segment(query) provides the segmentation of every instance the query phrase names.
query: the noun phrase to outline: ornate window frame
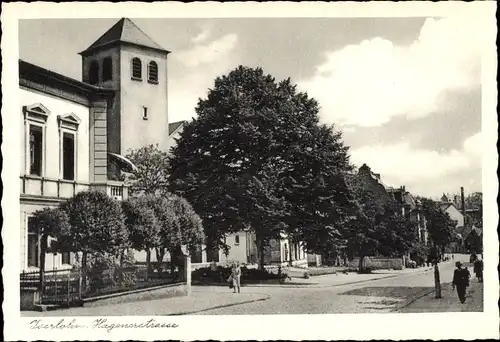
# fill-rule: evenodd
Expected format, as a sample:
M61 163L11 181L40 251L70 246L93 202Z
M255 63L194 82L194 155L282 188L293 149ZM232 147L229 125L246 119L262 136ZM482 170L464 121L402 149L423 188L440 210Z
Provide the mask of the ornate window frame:
M48 119L51 114L50 110L41 103L36 103L31 105L25 106L22 108L24 120L25 136L25 169L24 171L25 175L30 175L30 167L31 163L30 156L30 130L31 126L36 126L42 128L42 160L41 173L40 177L44 177L46 173L46 132L47 123Z
M71 134L74 136L74 178L72 181L78 181L78 130L81 120L75 113L70 113L65 115L58 115L57 120L58 124L59 142L59 178L64 179L63 141L64 133Z

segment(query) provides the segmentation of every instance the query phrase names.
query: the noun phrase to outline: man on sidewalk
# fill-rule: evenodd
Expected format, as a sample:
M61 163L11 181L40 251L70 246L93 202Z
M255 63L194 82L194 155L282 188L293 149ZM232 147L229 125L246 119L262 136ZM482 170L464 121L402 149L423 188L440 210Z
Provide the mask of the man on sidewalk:
M474 272L476 275L477 280L478 278L478 282L482 283L483 279L483 262L482 260L478 258L475 262L474 265Z
M466 299L466 289L469 285L469 272L461 267L462 265L460 261L459 260L456 264L457 269L455 269L452 282L453 290L456 286L457 290L457 293L461 303L465 303Z

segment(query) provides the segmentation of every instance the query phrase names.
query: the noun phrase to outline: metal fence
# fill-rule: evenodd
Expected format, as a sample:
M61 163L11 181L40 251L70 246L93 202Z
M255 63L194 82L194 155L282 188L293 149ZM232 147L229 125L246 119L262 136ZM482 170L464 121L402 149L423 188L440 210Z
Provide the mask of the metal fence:
M40 291L40 275L38 271L24 272L20 274L20 284L21 290L36 291L40 292L40 304L55 304L71 306L81 302L84 298L100 296L156 286L184 281L182 273L178 272L171 273L167 271L158 272L156 271L148 273L146 267L136 267L112 268L98 274L94 274L89 270L86 275L86 282L80 272L71 269L65 270L51 270L45 272L43 289Z
M20 284L21 290L40 290L40 304L65 304L69 305L80 302L82 298L82 278L80 273L72 270L52 270L45 272L43 287L41 290L40 275L39 271L29 272L24 272L20 274Z

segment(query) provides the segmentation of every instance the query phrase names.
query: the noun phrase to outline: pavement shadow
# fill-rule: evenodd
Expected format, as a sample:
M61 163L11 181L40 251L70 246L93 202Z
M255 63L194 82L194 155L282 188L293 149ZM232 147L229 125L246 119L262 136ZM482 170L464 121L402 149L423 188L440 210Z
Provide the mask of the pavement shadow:
M425 291L432 289L432 287L407 287L402 286L398 287L366 287L354 289L340 294L343 295L363 296L370 297L400 298L402 299L414 296Z

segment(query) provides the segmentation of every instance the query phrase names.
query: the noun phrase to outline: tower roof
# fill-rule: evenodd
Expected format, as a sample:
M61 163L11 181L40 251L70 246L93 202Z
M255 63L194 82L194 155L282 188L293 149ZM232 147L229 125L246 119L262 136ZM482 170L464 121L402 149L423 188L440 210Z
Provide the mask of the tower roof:
M122 18L106 32L85 50L80 53L82 55L86 55L93 51L116 44L128 44L147 48L165 53L169 53L169 51L163 48L155 42L145 33L131 20L127 18Z

